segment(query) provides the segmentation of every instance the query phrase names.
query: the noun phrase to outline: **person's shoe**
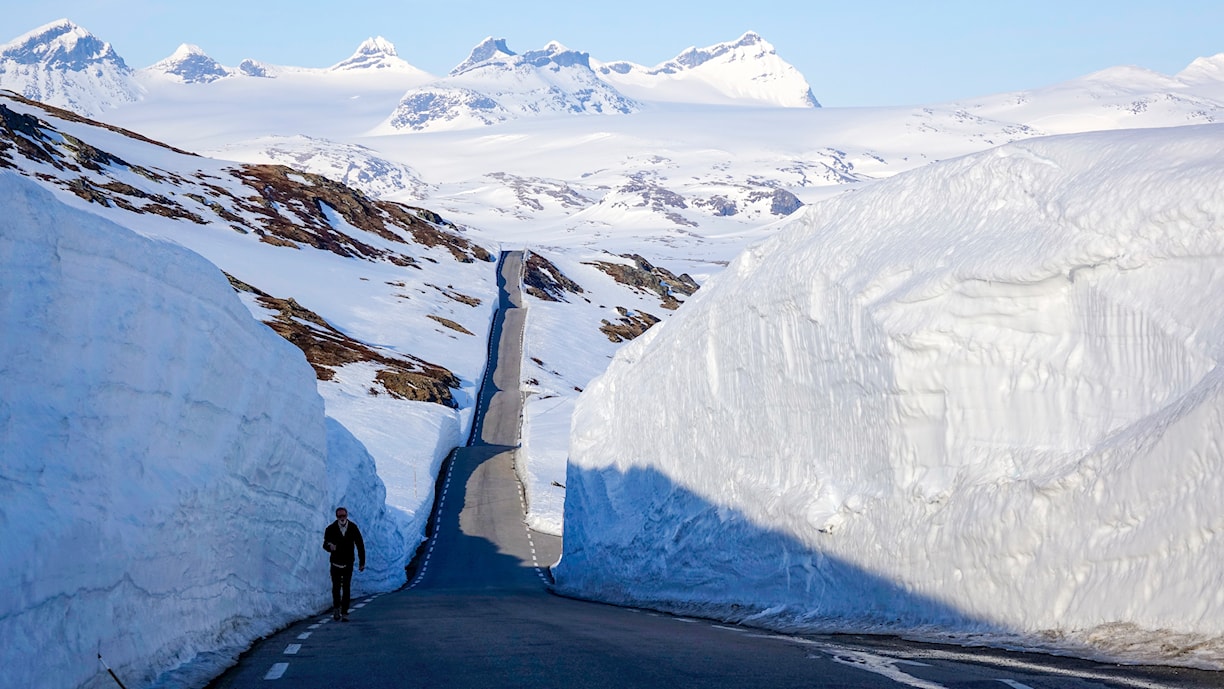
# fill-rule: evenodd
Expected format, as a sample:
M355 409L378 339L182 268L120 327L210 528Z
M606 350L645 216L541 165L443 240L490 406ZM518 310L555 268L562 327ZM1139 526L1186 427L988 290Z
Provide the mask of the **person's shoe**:
M341 614L339 610L338 609L333 611L332 619L335 621L339 621L341 618Z
M349 618L347 613L342 613L341 618L340 618L342 622L348 622Z

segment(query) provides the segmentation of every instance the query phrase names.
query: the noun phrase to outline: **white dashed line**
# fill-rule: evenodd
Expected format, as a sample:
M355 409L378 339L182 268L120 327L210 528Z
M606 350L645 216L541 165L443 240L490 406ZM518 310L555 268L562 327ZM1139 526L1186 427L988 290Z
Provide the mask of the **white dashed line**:
M442 493L438 500L437 509L434 524L434 532L430 539L428 548L423 557L420 568L408 588L413 589L421 582L428 568L436 544L453 470L457 455L455 450L446 460L446 471Z
M305 640L309 638L312 634L312 632L306 632L299 634L297 637L298 640Z
M309 626L308 625L308 629L313 630L319 628L321 625L321 623L316 623Z
M300 650L303 644L289 644L286 648L283 654L288 655L296 655Z
M366 604L365 603L361 603L354 606L353 605L354 609L359 609L365 607Z
M1008 679L999 679L998 681L1002 683L1006 684L1014 689L1033 689L1030 687L1017 681Z
M290 664L286 662L274 663L264 677L265 680L273 680L280 679L285 673Z

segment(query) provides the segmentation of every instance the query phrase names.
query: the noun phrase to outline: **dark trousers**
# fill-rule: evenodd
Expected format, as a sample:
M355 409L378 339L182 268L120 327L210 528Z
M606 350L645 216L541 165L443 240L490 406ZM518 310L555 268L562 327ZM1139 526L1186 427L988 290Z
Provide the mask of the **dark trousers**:
M333 606L343 614L349 614L352 575L354 565L351 564L345 567L331 566Z

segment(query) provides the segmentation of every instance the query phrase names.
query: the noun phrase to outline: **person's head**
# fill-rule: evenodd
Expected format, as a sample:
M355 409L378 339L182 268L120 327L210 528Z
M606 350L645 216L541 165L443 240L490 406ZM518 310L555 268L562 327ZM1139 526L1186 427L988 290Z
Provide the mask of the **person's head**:
M338 522L342 525L348 522L348 515L346 507L341 506L336 509L335 514Z

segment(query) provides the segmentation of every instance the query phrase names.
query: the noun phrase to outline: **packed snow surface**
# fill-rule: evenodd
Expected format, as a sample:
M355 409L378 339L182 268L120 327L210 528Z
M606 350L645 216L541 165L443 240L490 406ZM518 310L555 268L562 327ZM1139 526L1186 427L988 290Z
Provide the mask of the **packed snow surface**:
M99 653L134 687L169 681L177 667L198 675L189 685L217 673L253 640L330 603L329 576L320 538L334 504L346 504L370 544L367 570L354 580L359 590L387 590L402 584L408 538L385 504L386 492L368 452L342 425L326 417L313 372L298 349L253 318L219 270L199 256L169 242L148 239L87 212L62 205L50 193L12 173L0 172L0 419L0 574L7 586L0 603L0 661L6 687L48 688L110 686L96 659Z
M1224 668L1224 455L1224 377L1224 126L1107 132L1028 140L909 172L811 207L777 236L745 252L672 318L620 350L610 368L579 397L574 414L559 583L565 592L619 602L649 602L783 627L953 634L1137 660Z

